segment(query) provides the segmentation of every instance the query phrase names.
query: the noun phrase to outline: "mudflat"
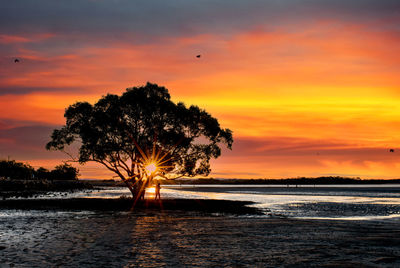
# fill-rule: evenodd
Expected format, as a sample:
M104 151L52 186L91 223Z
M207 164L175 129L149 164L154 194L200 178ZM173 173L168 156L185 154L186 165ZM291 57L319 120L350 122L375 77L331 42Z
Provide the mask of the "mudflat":
M206 213L193 210L144 209L131 211L51 209L18 209L2 208L0 212L0 259L1 267L138 267L280 267L400 267L400 225L396 222L315 220L304 220L281 218L274 218L254 214ZM192 199L191 204L198 202Z

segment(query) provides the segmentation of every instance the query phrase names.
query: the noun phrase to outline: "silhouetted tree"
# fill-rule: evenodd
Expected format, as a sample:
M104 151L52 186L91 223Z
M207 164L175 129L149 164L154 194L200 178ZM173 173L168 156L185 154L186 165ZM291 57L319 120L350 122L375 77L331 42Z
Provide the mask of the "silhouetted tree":
M78 169L68 164L63 164L55 167L55 169L50 172L50 178L53 180L74 180L78 179L79 171Z
M43 179L41 180L46 179L44 180L50 179L50 171L48 169L41 167L39 167L34 173L36 178L39 179Z
M17 162L13 160L9 161L5 160L1 160L0 163L0 177L8 178L13 179L17 179L21 180L32 179L33 177L34 170L30 165L19 162Z
M196 106L187 107L182 103L175 103L171 101L168 90L155 84L148 83L144 86L129 88L121 96L109 94L101 98L96 104L92 105L87 102L78 102L68 107L65 112L66 124L61 128L53 131L50 142L46 145L47 149L64 151L65 147L76 141L79 145L79 152L76 160L82 164L91 161L99 163L117 174L126 184L134 197L140 196L145 187L157 176L169 179L173 179L184 176L206 175L210 173L210 159L219 157L221 153L220 144L224 144L230 149L233 143L232 132L228 129L222 129L217 120L205 111Z

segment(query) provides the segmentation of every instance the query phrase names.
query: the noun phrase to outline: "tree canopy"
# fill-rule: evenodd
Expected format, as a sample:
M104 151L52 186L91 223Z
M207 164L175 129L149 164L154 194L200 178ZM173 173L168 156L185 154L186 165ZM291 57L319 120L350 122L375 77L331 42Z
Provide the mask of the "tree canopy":
M65 112L66 123L62 128L54 130L51 136L51 140L45 147L50 150L63 150L76 141L79 146L79 151L75 160L83 164L89 161L97 162L114 172L127 184L133 195L137 194L137 184L141 185L141 189L153 179L158 176L168 179L172 179L184 176L191 177L198 175L207 176L210 172L210 159L219 157L221 153L220 145L225 145L230 150L233 142L231 130L221 128L216 118L197 106L186 107L182 102L176 103L172 101L167 89L148 82L145 86L129 88L120 96L112 94L105 95L93 105L87 102L78 102L68 107Z

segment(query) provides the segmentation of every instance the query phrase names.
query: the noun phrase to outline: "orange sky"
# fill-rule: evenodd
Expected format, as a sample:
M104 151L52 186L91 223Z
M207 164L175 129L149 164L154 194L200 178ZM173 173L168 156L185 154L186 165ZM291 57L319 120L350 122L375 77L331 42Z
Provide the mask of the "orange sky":
M44 22L38 20L37 27L30 31L7 25L0 27L1 66L0 81L0 158L9 157L35 165L51 168L67 157L59 153L47 152L44 148L52 129L64 124L63 112L67 106L77 101L94 102L106 93L121 94L125 88L144 84L148 81L167 87L174 101L182 101L202 107L219 119L222 126L234 131L233 151L224 151L220 158L212 162L212 176L235 178L271 178L336 175L369 178L398 178L400 173L400 79L400 21L391 15L392 1L383 1L380 10L371 4L366 14L359 15L357 7L344 5L330 11L316 5L293 15L289 1L283 1L286 5L277 11L282 12L282 18L264 19L262 9L269 6L248 7L247 16L240 13L237 18L224 15L219 22L216 14L202 13L198 17L217 21L215 25L190 21L187 26L189 30L165 16L165 33L156 31L157 25L152 28L132 31L116 28L115 37L110 29L93 31L89 28L73 28L73 21L63 18L52 18L59 28L44 27ZM112 178L101 166L89 164L80 168L83 178ZM119 18L105 17L114 23ZM22 60L18 63L12 62L15 57ZM395 153L389 153L389 148L395 148ZM318 16L313 13L314 8L319 11ZM66 14L77 12L70 9ZM237 4L237 12L242 5Z

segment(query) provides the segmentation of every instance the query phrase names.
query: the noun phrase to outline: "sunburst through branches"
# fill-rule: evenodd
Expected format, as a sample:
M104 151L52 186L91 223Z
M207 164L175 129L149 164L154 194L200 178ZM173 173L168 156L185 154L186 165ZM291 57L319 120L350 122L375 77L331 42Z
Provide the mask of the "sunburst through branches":
M132 139L141 156L139 163L140 172L146 176L147 183L150 183L152 179L158 176L167 179L169 179L164 175L173 169L174 165L170 164L172 158L171 154L171 150L166 151L161 149L162 148L157 148L157 141L155 136L153 143L152 151L147 150L143 150L135 140L133 137Z
M155 163L152 162L150 163L146 166L145 165L145 169L147 176L151 176L150 175L155 173L157 171L157 167Z

